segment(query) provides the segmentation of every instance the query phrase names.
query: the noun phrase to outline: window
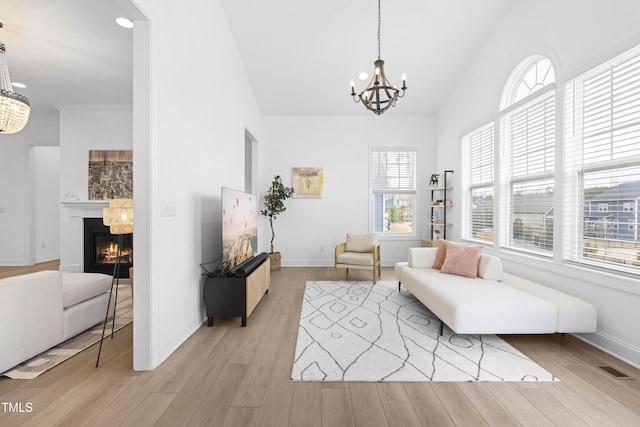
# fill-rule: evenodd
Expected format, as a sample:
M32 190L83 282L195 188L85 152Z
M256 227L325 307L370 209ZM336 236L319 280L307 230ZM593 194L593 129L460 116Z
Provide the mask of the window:
M371 159L371 182L373 198L373 228L376 233L416 234L414 219L414 208L416 204L416 148L398 149L372 148Z
M553 246L555 143L555 94L553 90L554 76L550 61L546 58L534 57L533 64L524 62L529 68L521 73L522 77L520 81L513 81L505 89L505 93L513 93L512 104L505 107L499 120L500 126L499 150L500 158L500 246L551 256Z
M502 94L498 118L464 136L461 142L462 191L461 195L462 239L483 242L496 242L500 248L514 249L592 268L640 275L640 85L640 45L557 87L553 67L549 59L539 56L529 57L512 71ZM562 237L562 245L554 245L554 235ZM561 124L556 105L563 107Z
M524 60L514 69L505 86L502 97L500 106L501 110L516 103L551 84L555 82L555 76L553 67L549 59L538 55L534 55Z
M494 123L489 123L464 136L462 140L462 198L461 202L462 210L462 238L487 242L493 242L493 198L494 192L493 188L494 172Z
M564 226L564 246L563 256L565 260L612 270L635 273L640 272L638 257L640 249L636 227L637 219L633 200L640 198L640 47L637 47L568 82L565 87L564 166L565 175ZM590 212L585 206L592 203L598 206L598 211ZM580 226L588 219L593 226ZM619 222L627 223L628 227L618 227Z

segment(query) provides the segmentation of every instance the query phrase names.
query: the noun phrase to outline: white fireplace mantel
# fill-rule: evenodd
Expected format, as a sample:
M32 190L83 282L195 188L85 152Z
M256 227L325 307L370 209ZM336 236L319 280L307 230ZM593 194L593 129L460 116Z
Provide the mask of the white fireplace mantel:
M109 207L109 200L65 200L60 202L61 208L61 249L60 270L67 272L84 272L84 218L103 218L103 209Z
M99 211L101 218L102 216L102 209L108 207L109 207L109 200L66 200L59 203L72 211L83 211L83 210L95 212Z

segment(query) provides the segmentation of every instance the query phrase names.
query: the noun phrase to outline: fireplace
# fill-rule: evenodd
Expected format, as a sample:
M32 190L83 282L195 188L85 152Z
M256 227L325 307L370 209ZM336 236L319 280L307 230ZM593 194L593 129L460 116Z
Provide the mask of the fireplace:
M117 257L118 245L118 235L110 234L110 228L104 225L102 218L84 218L84 272L91 272L102 273L113 275L115 265ZM129 268L133 266L133 243L132 235L122 235L122 243L119 274L119 278L129 278Z

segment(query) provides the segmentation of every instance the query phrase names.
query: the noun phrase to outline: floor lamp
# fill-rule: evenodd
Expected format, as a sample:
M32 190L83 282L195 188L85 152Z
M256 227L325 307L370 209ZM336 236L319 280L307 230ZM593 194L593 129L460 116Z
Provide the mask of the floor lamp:
M120 266L123 245L124 235L129 235L133 233L133 199L114 199L110 200L109 207L103 209L103 221L104 225L109 226L111 234L118 235L118 249L117 249L111 288L103 328L96 365L98 367L108 319L109 311L113 294L114 284L115 284L114 310L113 312L111 338L113 337L115 326L115 322L119 284Z

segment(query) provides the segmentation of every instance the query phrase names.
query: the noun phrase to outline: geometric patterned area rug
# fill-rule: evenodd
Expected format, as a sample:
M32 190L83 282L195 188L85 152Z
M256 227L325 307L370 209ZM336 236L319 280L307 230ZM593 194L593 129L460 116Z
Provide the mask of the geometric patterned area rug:
M6 376L13 379L33 379L45 372L100 341L102 334L104 320L97 325L42 353L1 374L1 376ZM131 294L131 286L128 284L121 284L118 288L118 294L117 309L115 321L115 330L118 331L133 321L133 310ZM105 334L105 341L111 334L112 317L109 317ZM115 298L115 287L113 294Z
M514 382L535 381L550 382L558 379L496 335L458 335L445 326L443 336L439 335L440 320L409 292L404 288L399 293L397 282L378 282L374 285L369 281L348 282L344 281L307 281L301 313L291 379L295 381L412 382L460 382L505 381Z

